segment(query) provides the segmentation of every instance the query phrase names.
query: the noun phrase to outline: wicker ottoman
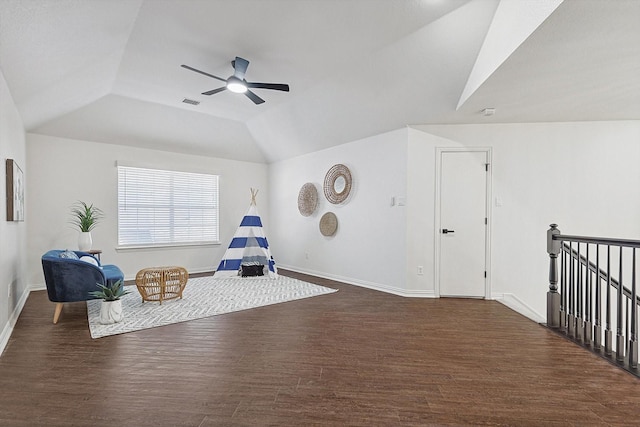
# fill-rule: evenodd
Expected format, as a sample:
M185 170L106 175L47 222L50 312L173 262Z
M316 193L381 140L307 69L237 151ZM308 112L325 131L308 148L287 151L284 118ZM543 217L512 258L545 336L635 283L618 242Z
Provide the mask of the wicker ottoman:
M158 267L146 268L139 271L136 276L136 285L143 301L159 301L161 305L163 300L168 300L178 298L182 298L182 294L188 279L188 273L186 269L182 267L171 266L169 267Z

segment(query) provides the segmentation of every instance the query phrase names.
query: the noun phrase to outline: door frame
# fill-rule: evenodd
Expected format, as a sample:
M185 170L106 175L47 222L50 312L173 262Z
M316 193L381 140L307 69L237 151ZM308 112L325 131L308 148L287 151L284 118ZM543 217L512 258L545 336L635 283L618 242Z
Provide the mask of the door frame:
M491 294L491 259L492 213L492 169L493 165L492 156L492 147L436 147L435 184L434 219L434 292L436 297L440 298L440 272L441 250L441 240L442 236L440 232L442 227L441 220L441 185L442 157L444 153L479 152L485 152L488 169L486 175L486 199L485 203L486 209L487 224L485 230L485 266L487 274L485 281L485 299L492 299Z

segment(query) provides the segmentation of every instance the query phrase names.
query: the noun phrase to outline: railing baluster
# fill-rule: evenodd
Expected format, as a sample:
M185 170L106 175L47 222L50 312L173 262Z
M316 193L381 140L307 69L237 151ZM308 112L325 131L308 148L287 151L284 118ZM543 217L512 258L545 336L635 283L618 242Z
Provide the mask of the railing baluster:
M581 246L579 241L577 247L577 264L578 274L577 281L576 304L576 339L582 342L584 338L583 334L584 332L584 321L583 314L584 316L583 305L584 295L583 288L584 284L583 271L581 259Z
M632 253L632 268L631 307L631 327L629 344L628 349L629 365L633 368L637 368L638 364L638 351L637 328L637 304L636 281L636 248L633 248Z
M575 338L575 328L576 324L575 309L575 291L576 293L574 275L575 269L575 261L573 257L573 244L571 241L569 244L569 248L571 255L570 259L569 282L569 288L568 295L569 299L568 322L568 335L573 338Z
M623 298L623 247L620 245L619 254L619 266L618 289L617 312L617 325L616 332L617 330L616 343L616 358L619 362L624 360L625 353L624 349L625 345L625 339L622 328L623 316L623 304L622 306Z
M594 340L594 349L600 349L602 342L601 309L601 290L600 267L600 253L599 249L600 245L598 243L596 246L596 271L595 278L596 282L595 289L596 294L595 305L595 313Z
M560 322L559 326L562 331L566 331L567 323L567 314L566 310L567 306L567 296L566 292L567 284L566 280L567 278L567 266L566 264L567 260L567 256L566 251L564 246L564 242L561 242L561 271L560 304Z
M625 329L624 337L627 338L629 337L629 317L630 313L629 300L625 298L624 305L625 309L624 320L625 320L624 325L624 331ZM625 341L625 345L624 346L625 350L625 354L628 354L628 341Z
M607 275L606 298L607 302L606 313L605 341L605 354L610 355L612 354L612 340L611 317L611 253L611 249L610 245L607 245Z
M591 345L592 337L592 286L591 288L592 280L591 281L592 274L589 266L590 264L590 244L586 243L586 251L585 255L586 259L585 268L586 277L585 282L585 306L584 319L585 319L583 332L584 336L584 341L586 344Z

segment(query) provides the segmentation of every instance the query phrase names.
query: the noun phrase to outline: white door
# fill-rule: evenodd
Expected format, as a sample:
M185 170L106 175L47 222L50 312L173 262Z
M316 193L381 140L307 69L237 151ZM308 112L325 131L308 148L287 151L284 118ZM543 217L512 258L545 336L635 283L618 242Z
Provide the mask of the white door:
M486 269L485 260L487 225L487 162L488 153L484 151L442 151L440 169L440 227L438 231L440 246L439 285L440 296L465 297L485 297Z

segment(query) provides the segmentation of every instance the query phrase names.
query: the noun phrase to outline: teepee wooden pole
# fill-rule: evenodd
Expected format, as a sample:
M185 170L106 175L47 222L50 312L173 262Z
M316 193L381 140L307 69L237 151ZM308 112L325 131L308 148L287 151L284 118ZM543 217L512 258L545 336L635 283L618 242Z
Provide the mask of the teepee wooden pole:
M251 205L257 205L256 201L256 197L258 192L258 189L254 189L252 188L250 189L251 193Z

